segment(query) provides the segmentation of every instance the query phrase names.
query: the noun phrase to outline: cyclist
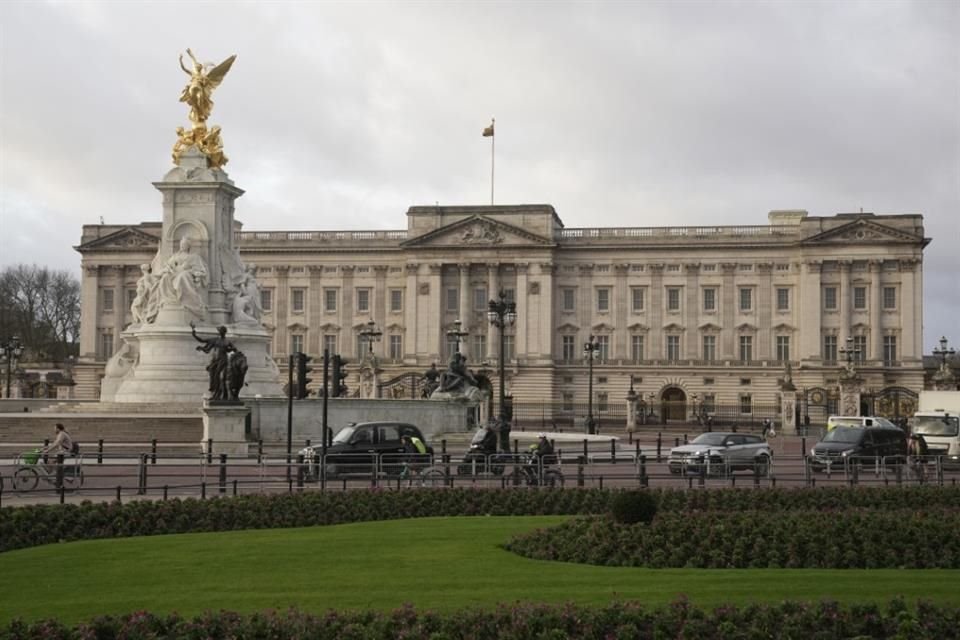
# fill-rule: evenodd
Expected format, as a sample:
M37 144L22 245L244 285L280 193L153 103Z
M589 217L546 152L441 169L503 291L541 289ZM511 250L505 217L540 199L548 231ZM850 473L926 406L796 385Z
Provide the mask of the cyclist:
M407 478L412 471L416 469L415 461L420 460L427 454L427 450L426 446L420 438L405 433L401 438L403 444L404 462L400 477Z
M41 449L42 454L62 455L65 457L74 455L74 442L71 435L66 430L62 423L56 423L55 428L56 435L54 441L49 445ZM62 473L58 471L55 485L58 489L62 483ZM46 472L50 472L49 467Z
M541 432L538 436L537 442L531 445L529 461L524 471L532 478L539 478L541 470L546 466L554 463L554 448L548 439L546 434Z

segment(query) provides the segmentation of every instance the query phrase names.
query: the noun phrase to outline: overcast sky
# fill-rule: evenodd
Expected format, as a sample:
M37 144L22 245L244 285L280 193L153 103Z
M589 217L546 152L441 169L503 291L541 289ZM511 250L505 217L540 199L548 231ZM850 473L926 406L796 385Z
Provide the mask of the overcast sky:
M176 58L188 46L203 60L218 62L235 52L239 58L214 97L213 123L221 124L232 179L246 191L236 211L247 229L405 229L405 209L415 204L489 204L490 145L480 132L496 116L496 203L552 203L567 227L765 223L769 209L804 208L813 216L855 211L923 214L931 243L925 253L925 351L943 334L960 347L960 1L913 2L616 2L391 3L15 2L0 3L0 265L31 262L79 271L78 244L83 223L160 221L160 194L150 185L169 169L175 126L187 124L187 107L177 101L186 79Z

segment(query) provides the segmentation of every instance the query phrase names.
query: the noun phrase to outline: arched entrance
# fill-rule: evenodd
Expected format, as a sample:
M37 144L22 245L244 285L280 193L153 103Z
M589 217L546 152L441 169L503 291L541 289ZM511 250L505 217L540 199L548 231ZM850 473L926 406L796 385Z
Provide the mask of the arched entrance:
M661 400L662 402L662 413L665 420L685 421L687 413L686 404L686 395L683 389L676 387L669 387L662 392Z

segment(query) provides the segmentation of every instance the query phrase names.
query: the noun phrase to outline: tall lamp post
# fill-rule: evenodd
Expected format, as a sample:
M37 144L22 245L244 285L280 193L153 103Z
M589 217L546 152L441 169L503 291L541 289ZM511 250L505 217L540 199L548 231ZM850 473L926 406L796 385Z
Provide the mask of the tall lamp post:
M948 341L944 335L939 341L940 347L939 349L933 349L932 354L941 358L941 369L945 371L947 370L947 357L955 355L956 350L952 348L948 348Z
M499 404L499 423L500 447L502 452L509 453L509 438L510 426L507 420L505 394L505 341L506 327L511 326L515 323L517 315L515 302L508 301L505 293L502 289L498 295L498 300L489 300L487 317L491 324L499 329L499 357L498 362L499 392L498 396Z
M466 336L470 334L466 331L462 330L462 321L458 319L454 321L452 328L445 333L448 338L456 338L455 352L460 354L462 339Z
M854 341L853 337L847 337L846 342L847 347L842 347L837 351L845 357L847 370L851 375L855 372L854 363L855 357L859 355L861 351L858 347L854 346Z
M593 365L594 359L598 357L600 349L600 344L592 334L588 341L584 343L583 353L588 362L588 402L586 432L590 434L596 434L596 427L593 416Z
M0 346L0 356L7 361L7 371L5 393L5 398L10 398L11 387L12 369L15 363L21 356L23 352L23 348L18 337L14 336Z
M366 342L368 347L367 351L369 355L373 356L373 344L381 339L382 331L378 330L374 321L370 319L363 329L361 329L358 333L361 339Z

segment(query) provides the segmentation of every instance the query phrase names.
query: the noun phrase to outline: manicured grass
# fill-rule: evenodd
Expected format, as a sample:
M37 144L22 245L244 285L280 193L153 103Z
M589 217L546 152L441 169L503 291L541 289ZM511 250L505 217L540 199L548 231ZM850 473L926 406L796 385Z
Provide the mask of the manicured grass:
M612 568L528 560L497 547L514 533L561 522L564 516L438 518L375 522L325 527L194 534L88 541L39 547L0 554L0 625L17 616L29 620L52 617L73 623L100 614L145 610L193 615L213 608L245 612L293 606L316 613L329 608L389 609L408 603L438 611L516 601L604 603L614 599L635 599L652 604L667 603L683 592L697 605L830 599L851 602L886 602L894 595L960 605L960 571L932 570L708 570Z

